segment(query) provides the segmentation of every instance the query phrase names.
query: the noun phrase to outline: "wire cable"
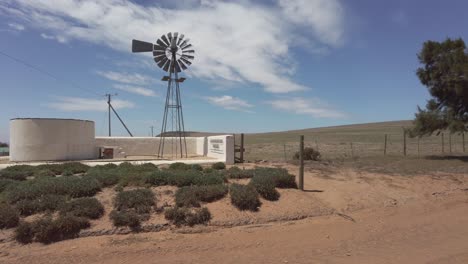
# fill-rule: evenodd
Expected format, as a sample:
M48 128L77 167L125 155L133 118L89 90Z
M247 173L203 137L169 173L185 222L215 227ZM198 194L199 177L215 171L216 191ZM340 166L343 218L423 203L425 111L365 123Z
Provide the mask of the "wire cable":
M72 87L84 91L91 93L98 96L103 96L93 91L79 86L71 82L67 82L67 81L56 76L42 69L23 60L15 57L6 53L2 51L0 51L0 55L2 55L12 60L25 66L35 70L38 72L48 76L60 82L66 83Z

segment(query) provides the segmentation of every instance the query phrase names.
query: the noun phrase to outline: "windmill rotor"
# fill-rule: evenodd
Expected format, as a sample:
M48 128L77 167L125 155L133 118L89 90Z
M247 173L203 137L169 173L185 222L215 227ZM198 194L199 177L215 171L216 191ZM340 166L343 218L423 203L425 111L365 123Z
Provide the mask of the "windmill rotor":
M155 44L138 40L132 40L132 52L152 52L155 63L163 70L167 72L180 72L187 69L194 57L195 50L193 49L193 45L189 43L189 39L184 37L186 36L177 32L170 32L160 37Z

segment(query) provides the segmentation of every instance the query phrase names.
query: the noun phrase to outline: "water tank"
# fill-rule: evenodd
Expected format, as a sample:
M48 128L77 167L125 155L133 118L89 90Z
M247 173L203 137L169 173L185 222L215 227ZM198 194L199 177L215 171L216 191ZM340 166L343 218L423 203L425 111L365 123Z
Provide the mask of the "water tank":
M99 155L95 145L95 126L93 121L84 120L68 119L40 118L16 118L10 120L10 161L54 161L75 160L94 159Z

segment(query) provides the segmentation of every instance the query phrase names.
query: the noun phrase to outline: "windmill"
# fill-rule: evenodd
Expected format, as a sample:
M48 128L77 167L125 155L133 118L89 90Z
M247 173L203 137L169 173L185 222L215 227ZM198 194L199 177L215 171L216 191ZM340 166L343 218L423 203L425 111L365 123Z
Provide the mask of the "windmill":
M160 141L158 149L158 157L162 158L164 154L165 141L168 134L167 129L171 128L171 145L172 155L183 157L184 153L187 158L187 151L184 122L179 84L183 82L186 78L179 78L178 74L187 68L191 63L194 58L193 54L195 53L192 46L187 38L182 34L176 32L163 35L156 41L156 44L137 40L132 40L132 52L152 52L156 64L163 70L169 73L169 76L163 76L162 81L168 81L166 98L160 137Z

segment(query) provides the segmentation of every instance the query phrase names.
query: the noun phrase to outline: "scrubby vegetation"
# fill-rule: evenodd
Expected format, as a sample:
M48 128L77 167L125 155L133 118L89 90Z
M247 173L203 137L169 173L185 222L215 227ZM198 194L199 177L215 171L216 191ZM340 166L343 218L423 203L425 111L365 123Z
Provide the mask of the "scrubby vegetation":
M66 239L76 238L81 230L89 227L90 223L86 218L78 217L71 215L64 215L54 219L50 216L39 219L31 223L22 221L15 231L15 239L21 243L29 243L35 241L46 244Z
M184 207L175 207L166 209L165 214L165 218L169 221L177 226L185 225L192 226L199 224L204 224L208 223L211 219L211 214L207 208L191 209Z
M221 162L217 162L213 164L212 165L211 167L215 170L224 170L226 167L225 163Z
M175 195L175 202L178 207L199 207L201 202L212 202L218 200L222 198L227 194L228 190L227 186L219 184L217 185L195 186L189 186L183 187L178 189Z
M115 198L114 203L114 208L119 211L133 210L139 214L145 214L150 212L153 205L155 205L155 199L154 195L152 191L148 189L135 189L137 190L123 191L118 193Z
M141 224L140 216L135 212L130 210L126 210L122 211L115 210L110 213L110 218L112 221L114 226L119 227L123 226L127 226L131 228L133 230L137 230L140 228Z
M240 167L234 166L232 167L225 171L227 172L226 173L227 177L231 179L241 179L252 178L254 174L254 170L246 169L248 170L242 169L238 168Z
M303 159L306 160L311 160L316 161L320 160L321 155L319 151L311 147L305 147L303 151ZM293 157L294 160L299 160L300 156L300 152L296 152Z
M62 195L52 194L47 194L31 199L24 199L16 202L15 207L17 208L21 215L26 216L41 212L52 212L56 210L65 204L66 200L66 196Z
M230 187L230 191L231 203L239 209L244 210L257 211L261 204L258 193L253 185L248 185L232 184Z
M192 169L192 166L188 164L186 164L182 162L176 162L169 165L169 167L170 170L188 170Z
M104 213L104 208L102 204L95 198L87 197L82 198L78 198L64 204L60 209L60 215L71 215L79 217L85 217L91 219L97 219L101 217Z
M19 221L19 215L16 209L7 204L1 203L0 204L0 229L11 228L17 226Z

